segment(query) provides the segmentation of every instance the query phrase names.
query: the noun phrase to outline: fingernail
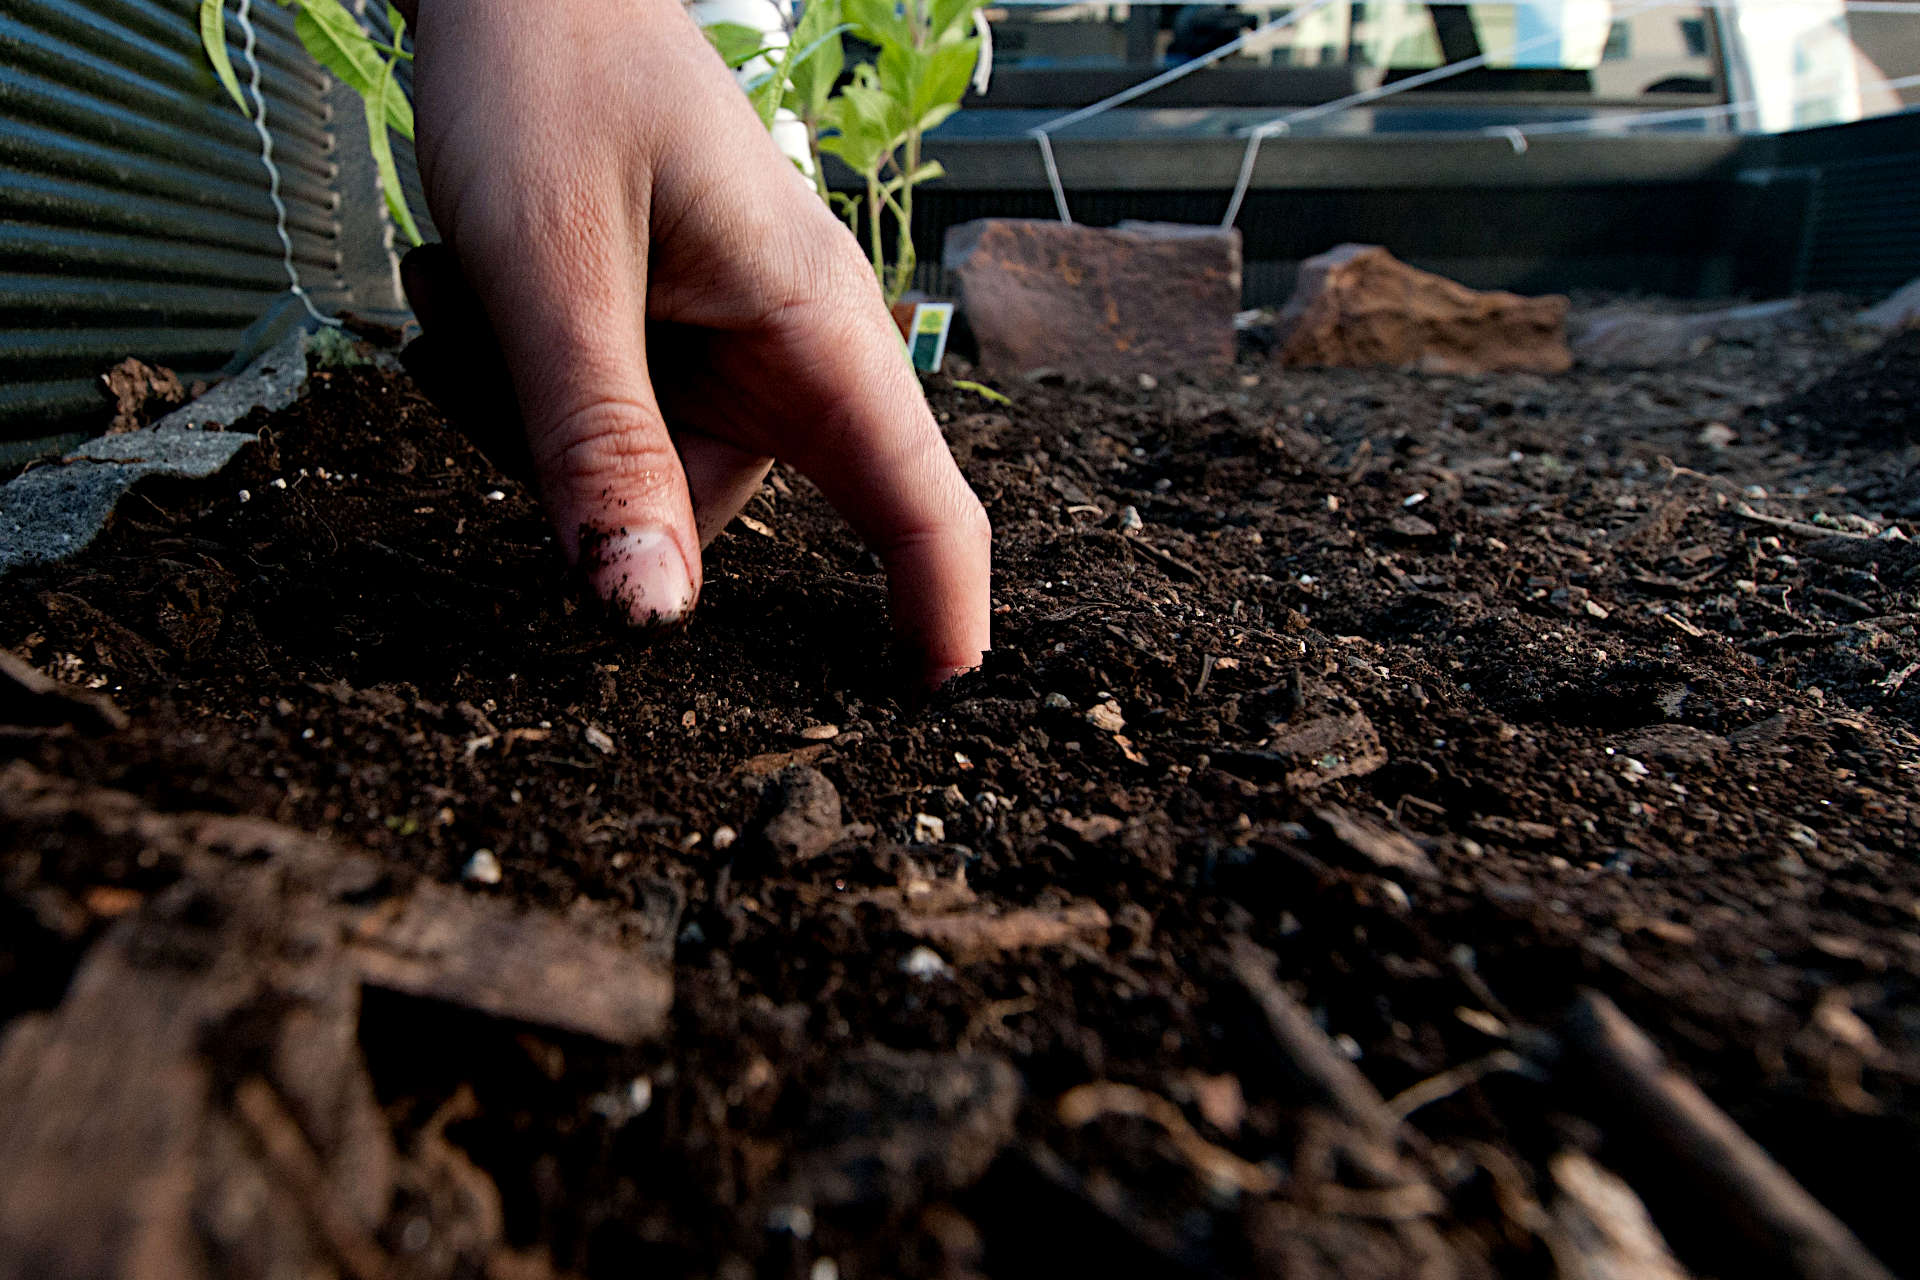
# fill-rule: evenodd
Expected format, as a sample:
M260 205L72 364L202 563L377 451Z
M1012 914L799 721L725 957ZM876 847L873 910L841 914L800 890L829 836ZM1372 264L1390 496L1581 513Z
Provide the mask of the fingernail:
M691 573L676 540L663 530L644 530L607 535L589 545L583 539L582 558L588 564L590 577L602 596L624 608L634 624L642 626L667 625L683 621L694 607L695 593Z

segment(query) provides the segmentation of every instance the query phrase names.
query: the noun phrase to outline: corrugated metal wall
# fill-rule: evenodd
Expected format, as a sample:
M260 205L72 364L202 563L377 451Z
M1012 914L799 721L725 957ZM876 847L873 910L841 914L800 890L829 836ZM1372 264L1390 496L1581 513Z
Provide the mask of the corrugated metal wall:
M46 437L95 424L103 403L97 376L116 359L132 354L194 377L217 371L233 354L245 329L285 294L288 282L255 130L218 86L199 46L196 0L0 0L0 439ZM343 264L340 176L329 96L338 91L295 40L291 12L267 0L252 5L262 79L294 258L303 286L323 304L349 301ZM230 18L229 34L236 71L245 85L250 72L240 55L241 32ZM412 149L403 147L402 165L412 175Z

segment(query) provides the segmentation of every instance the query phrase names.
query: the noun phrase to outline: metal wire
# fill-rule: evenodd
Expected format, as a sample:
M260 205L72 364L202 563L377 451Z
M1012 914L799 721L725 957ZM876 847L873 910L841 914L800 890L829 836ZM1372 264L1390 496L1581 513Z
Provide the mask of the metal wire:
M1517 153L1525 153L1530 135L1597 132L1613 127L1630 129L1652 124L1720 117L1756 110L1762 105L1757 99L1734 103L1643 113L1623 113L1580 120L1544 122L1536 125L1506 125L1489 127L1481 131L1484 135L1505 137L1512 143ZM1882 80L1877 87L1887 90L1899 90L1920 85L1920 74Z
M1330 102L1296 110L1241 131L1248 140L1239 175L1222 227L1231 226L1241 207L1252 180L1254 158L1264 137L1290 132L1293 124L1334 114L1444 80L1487 65L1496 54L1483 52L1395 82L1358 92ZM1782 0L1766 5L1741 4L1739 0L1644 0L1613 13L1613 22L1652 9L1682 5L1714 10L1803 7L1822 0ZM1920 13L1920 4L1912 0L1840 0L1842 7L1851 11ZM1507 137L1517 153L1526 151L1525 132L1540 132L1548 126L1522 131L1512 126L1498 126L1484 132ZM1560 40L1563 33L1555 31L1516 44L1499 54L1508 57ZM1754 103L1741 103L1736 109L1750 109Z
M257 34L251 20L251 0L238 0L236 18L244 34L242 55L250 70L249 92L254 104L253 122L260 142L260 157L268 176L268 194L275 213L275 229L282 247L282 263L288 279L290 291L315 321L323 325L339 326L341 322L320 312L302 285L294 257L293 243L288 228L288 212L281 194L281 175L273 157L273 139L266 122L267 108L262 86L262 69L256 54Z
M1263 25L1244 33L1218 48L1087 106L1046 122L1028 132L1039 144L1055 202L1062 222L1071 225L1072 220L1049 140L1050 134L1137 99L1231 55L1255 39L1293 25L1338 0L1309 0L1309 2Z

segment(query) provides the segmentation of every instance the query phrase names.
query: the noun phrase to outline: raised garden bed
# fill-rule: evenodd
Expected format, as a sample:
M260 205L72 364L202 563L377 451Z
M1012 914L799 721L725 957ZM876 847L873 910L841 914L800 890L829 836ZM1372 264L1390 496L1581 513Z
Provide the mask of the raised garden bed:
M44 690L0 714L1 1186L61 1204L60 1143L29 1144L21 1107L187 1121L126 1140L123 1168L160 1157L194 1192L92 1178L86 1213L171 1222L211 1274L264 1274L262 1258L316 1257L343 1275L815 1276L1563 1274L1600 1248L1579 1228L1579 1152L1627 1178L1697 1274L1787 1273L1754 1215L1657 1150L1647 1112L1609 1088L1602 1039L1569 1012L1582 988L1604 993L1897 1272L1920 1268L1908 1218L1920 1137L1920 865L1915 859L1920 552L1877 534L1920 518L1912 392L1920 341L1910 333L1865 362L1819 325L1651 373L1463 378L1242 366L1218 385L1012 386L1004 409L935 380L932 398L996 526L996 646L984 670L909 708L889 683L882 575L806 483L783 470L710 554L705 598L690 630L647 643L580 602L534 502L451 432L402 375L331 370L219 479L146 488L78 562L0 586L0 646L127 713ZM58 1220L4 1194L0 1239ZM93 1045L95 1070L53 1072L40 1054ZM165 1010L183 1024L115 1023L115 1009ZM72 1250L112 1247L70 1226Z

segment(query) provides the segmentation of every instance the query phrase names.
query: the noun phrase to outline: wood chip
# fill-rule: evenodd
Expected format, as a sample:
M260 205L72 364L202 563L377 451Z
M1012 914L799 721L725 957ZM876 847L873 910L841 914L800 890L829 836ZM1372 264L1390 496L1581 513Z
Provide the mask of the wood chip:
M498 1017L590 1036L614 1044L637 1044L662 1034L672 1001L672 981L660 955L649 954L648 939L619 939L618 922L608 918L596 923L583 914L519 909L508 903L425 882L404 900L365 911L349 926L349 953L364 982L403 994L448 1002Z
M1372 723L1363 713L1325 716L1278 730L1263 749L1216 747L1208 753L1214 767L1256 781L1276 781L1296 791L1311 791L1340 778L1366 776L1386 764L1389 758Z
M1421 879L1436 879L1439 873L1425 852L1405 836L1389 830L1370 820L1343 810L1329 807L1314 812L1341 847L1357 857L1367 869L1382 873L1394 873Z
M1021 908L994 915L980 910L932 915L903 915L898 922L904 931L937 947L954 960L963 961L1015 951L1058 947L1076 940L1103 945L1111 923L1107 914L1097 903L1077 903L1058 909Z

